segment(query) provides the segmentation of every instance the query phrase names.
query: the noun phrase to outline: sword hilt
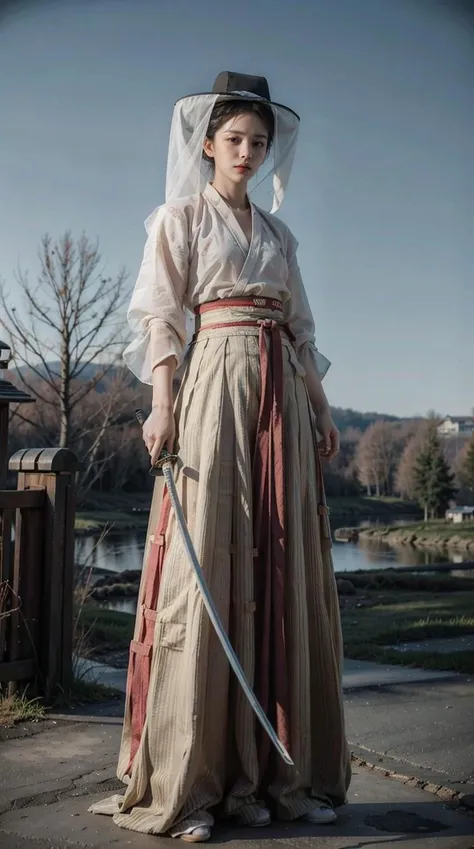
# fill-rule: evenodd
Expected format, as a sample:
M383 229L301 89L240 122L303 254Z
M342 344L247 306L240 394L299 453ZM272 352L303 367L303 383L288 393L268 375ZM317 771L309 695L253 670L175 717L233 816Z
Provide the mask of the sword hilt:
M155 464L150 468L149 473L153 476L163 475L162 468L165 462L173 463L178 459L178 455L169 453L166 448L163 448L159 457ZM135 415L137 420L142 427L145 424L147 417L143 409L139 408L135 410Z

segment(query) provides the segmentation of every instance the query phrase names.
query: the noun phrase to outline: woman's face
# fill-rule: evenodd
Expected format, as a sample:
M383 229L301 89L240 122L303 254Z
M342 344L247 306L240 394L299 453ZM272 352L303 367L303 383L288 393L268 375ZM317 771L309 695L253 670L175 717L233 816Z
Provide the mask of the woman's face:
M258 170L266 157L268 141L268 131L260 117L251 113L245 113L232 117L215 132L214 140L206 139L204 143L205 153L214 160L215 168L215 175L229 179L236 183L247 183Z

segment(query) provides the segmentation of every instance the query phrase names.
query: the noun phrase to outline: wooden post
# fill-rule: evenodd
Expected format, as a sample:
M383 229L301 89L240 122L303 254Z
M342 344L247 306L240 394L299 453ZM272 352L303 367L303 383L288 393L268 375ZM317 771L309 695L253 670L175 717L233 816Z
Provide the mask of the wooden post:
M3 587L5 610L9 615L0 620L0 682L9 682L9 693L13 696L22 680L36 681L38 677L39 637L39 627L41 603L41 584L43 563L42 550L45 489L19 491L0 491L0 510L3 514L3 538L7 545L6 557L0 559L0 575L4 581ZM11 528L16 514L15 545L11 546Z
M39 668L42 685L46 698L51 697L58 686L67 689L72 679L73 593L74 575L75 474L79 465L76 457L70 450L49 448L18 451L10 460L9 469L18 472L18 490L45 488L42 536L37 542L37 560L42 579L37 584L41 597L39 624ZM16 538L20 539L22 532L20 517L16 530Z

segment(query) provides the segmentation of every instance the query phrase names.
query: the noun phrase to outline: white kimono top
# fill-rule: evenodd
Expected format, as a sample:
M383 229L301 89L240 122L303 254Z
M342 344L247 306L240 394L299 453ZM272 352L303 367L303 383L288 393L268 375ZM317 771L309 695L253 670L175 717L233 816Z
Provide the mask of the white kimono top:
M299 361L304 369L307 356L314 358L320 377L324 376L331 363L316 349L314 338L314 322L296 258L297 241L284 223L273 215L251 204L252 234L250 245L231 209L215 189L209 183L203 193L158 207L145 222L148 235L144 255L127 314L128 322L134 336L124 353L125 363L140 380L151 385L153 368L172 354L181 364L186 348L186 308L192 311L199 304L220 299L258 296L282 300L284 319L295 338L294 344Z

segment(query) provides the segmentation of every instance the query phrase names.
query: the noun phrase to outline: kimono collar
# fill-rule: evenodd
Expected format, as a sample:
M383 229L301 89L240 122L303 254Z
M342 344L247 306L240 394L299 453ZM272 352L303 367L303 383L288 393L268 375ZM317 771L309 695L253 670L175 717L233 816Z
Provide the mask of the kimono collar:
M233 214L232 208L219 193L214 187L211 183L207 183L206 187L204 188L203 195L213 203L213 205L220 209L221 211L225 210L229 211ZM255 211L254 203L253 204L248 197L250 208L253 215Z
M255 244L255 238L258 234L259 229L258 222L257 209L249 200L252 219L252 238L249 242L233 210L215 188L209 182L204 190L203 195L214 207L229 229L240 246L245 256L246 256Z
M230 297L236 297L244 294L245 290L251 279L258 261L261 244L261 222L257 207L250 202L252 217L252 237L249 243L243 231L232 210L213 186L208 183L203 192L203 196L212 204L221 217L241 248L244 258L244 264Z

